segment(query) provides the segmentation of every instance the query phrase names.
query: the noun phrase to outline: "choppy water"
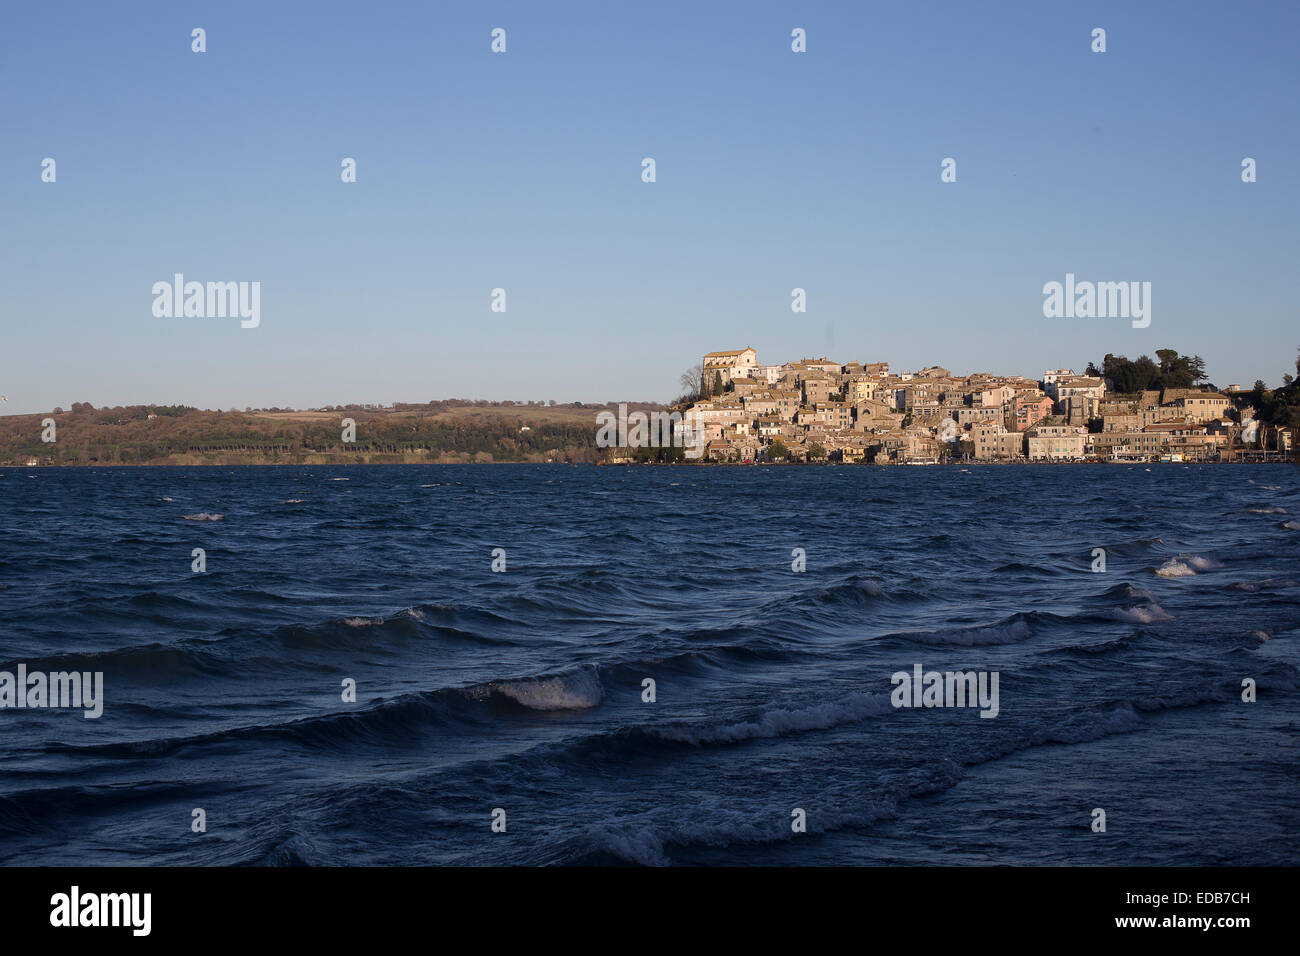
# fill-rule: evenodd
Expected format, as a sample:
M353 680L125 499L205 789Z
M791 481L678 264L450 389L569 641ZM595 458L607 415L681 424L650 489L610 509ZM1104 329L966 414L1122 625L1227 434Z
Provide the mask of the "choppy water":
M909 468L578 468L557 466L0 470L0 669L103 671L106 703L98 721L73 710L0 710L0 862L54 864L1056 863L1135 864L1299 863L1300 474L1291 466L1160 466ZM892 708L890 674L924 669L998 671L1001 711ZM1242 678L1258 682L1258 703L1240 701ZM1089 830L1094 807L1107 810L1107 833ZM207 573L191 572L192 548L206 549ZM806 811L808 833L791 832L792 809ZM358 702L341 701L343 679L356 679ZM806 549L807 571L792 573L792 549ZM207 833L191 832L193 809L206 811ZM1091 572L1096 547L1107 549L1107 571ZM506 572L490 570L495 547L506 549ZM645 677L656 681L657 702L641 701ZM506 833L490 829L496 807L506 810Z

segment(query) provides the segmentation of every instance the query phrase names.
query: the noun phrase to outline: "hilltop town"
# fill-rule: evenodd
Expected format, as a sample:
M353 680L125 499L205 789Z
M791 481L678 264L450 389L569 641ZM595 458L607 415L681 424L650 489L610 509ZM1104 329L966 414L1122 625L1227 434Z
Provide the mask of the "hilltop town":
M753 347L709 353L681 379L686 392L673 403L437 400L422 404L339 405L310 409L204 410L184 405L137 405L96 408L83 401L47 412L0 416L0 466L386 464L522 462L588 464L646 462L818 462L928 464L946 461L1005 462L1149 461L1218 462L1295 460L1300 447L1300 365L1276 388L1227 386L1220 390L1205 382L1205 362L1167 349L1134 360L1108 354L1098 368L1046 370L1036 379L979 372L961 376L939 366L895 373L886 362L842 364L825 357L764 366Z
M1161 350L1172 380L1186 380L1191 387L1168 387L1116 392L1104 372L1090 367L1084 375L1069 369L1046 370L1039 379L983 373L957 375L937 365L910 372L892 372L887 362L866 363L807 358L778 365L760 364L754 347L707 353L690 378L691 392L678 405L708 461L817 460L887 464L923 464L955 459L977 461L1233 461L1286 459L1296 447L1298 429L1262 423L1251 400L1256 391L1230 386L1221 391L1191 383L1203 376L1203 362Z

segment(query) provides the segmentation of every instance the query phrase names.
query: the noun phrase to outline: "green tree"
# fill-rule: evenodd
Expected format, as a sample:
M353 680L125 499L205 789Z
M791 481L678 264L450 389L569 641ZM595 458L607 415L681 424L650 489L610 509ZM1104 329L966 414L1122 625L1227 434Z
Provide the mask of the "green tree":
M768 456L773 460L783 460L788 456L789 452L788 448L782 440L778 437L773 439L768 448Z
M1155 351L1158 362L1145 355L1130 361L1126 356L1106 355L1100 368L1090 362L1087 368L1087 374L1106 378L1114 392L1129 394L1147 390L1192 388L1207 380L1205 361L1199 356L1185 356L1172 349L1160 349Z
M1191 388L1206 378L1204 360L1199 356L1184 356L1172 349L1160 349L1155 352L1159 363L1161 388Z
M826 450L822 444L814 442L809 445L807 453L810 460L819 460L826 458Z
M1262 380L1257 380L1249 397L1249 403L1254 406L1261 421L1268 425L1287 427L1300 425L1300 380L1287 373L1283 375L1281 388L1269 390ZM1300 372L1300 358L1297 358L1297 371Z

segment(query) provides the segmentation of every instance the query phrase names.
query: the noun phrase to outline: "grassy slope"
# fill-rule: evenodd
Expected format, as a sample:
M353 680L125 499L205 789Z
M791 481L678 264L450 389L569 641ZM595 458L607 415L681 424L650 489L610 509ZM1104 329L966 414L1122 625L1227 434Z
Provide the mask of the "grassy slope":
M373 410L358 408L332 410L227 412L192 410L148 419L148 405L99 410L80 405L76 411L0 417L0 464L25 464L33 457L41 464L84 465L129 464L286 464L505 461L596 461L600 454L595 445L596 415L604 406L524 406L436 403L426 406ZM42 420L55 419L57 441L42 443ZM342 419L356 421L356 442L342 442ZM630 408L654 409L660 406L631 403Z

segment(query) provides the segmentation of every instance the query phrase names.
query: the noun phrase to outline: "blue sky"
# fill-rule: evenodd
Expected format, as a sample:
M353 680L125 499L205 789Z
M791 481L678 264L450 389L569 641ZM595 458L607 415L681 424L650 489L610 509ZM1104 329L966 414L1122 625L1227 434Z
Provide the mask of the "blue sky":
M1300 11L1295 3L570 3L262 3L5 4L0 21L0 383L6 413L41 411L78 401L235 407L468 398L606 401L671 399L681 371L708 350L752 345L767 363L826 353L837 359L1025 374L1166 347L1205 356L1215 383L1276 382L1295 360L1300 198L1297 182ZM1136 330L1124 319L1044 319L1042 286L1070 272L1082 279L1152 282L1152 325ZM193 281L261 281L261 327L241 330L237 319L155 319L151 286L179 271ZM490 53L491 28L507 29L508 53ZM340 183L341 158L357 159L358 183ZM939 182L942 158L957 159L957 183ZM489 311L492 288L507 289L508 312ZM790 52L792 28L807 30L808 53ZM1241 159L1257 160L1258 183L1241 183ZM793 287L807 290L807 314L790 312ZM190 30L207 30L207 53L190 52ZM1107 29L1107 53L1090 52L1090 31ZM41 183L41 160L57 160L57 183ZM640 181L644 156L657 160L657 183Z

